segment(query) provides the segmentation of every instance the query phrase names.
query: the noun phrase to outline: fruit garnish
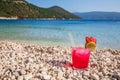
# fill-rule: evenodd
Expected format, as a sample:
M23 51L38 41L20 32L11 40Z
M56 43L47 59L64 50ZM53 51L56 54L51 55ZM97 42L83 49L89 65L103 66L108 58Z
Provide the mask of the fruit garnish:
M87 36L86 39L86 43L93 42L96 44L96 38L90 37Z
M85 48L87 48L91 50L92 51L94 51L96 47L96 44L94 42L90 42L85 44Z

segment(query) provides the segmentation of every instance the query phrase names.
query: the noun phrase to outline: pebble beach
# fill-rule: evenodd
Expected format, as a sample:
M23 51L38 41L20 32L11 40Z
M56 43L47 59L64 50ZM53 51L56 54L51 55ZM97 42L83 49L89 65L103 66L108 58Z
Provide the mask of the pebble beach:
M22 43L6 41L0 41L0 80L120 80L120 50L109 49L101 50L96 50L93 52L91 52L90 58L89 65L87 69L73 69L72 67L72 63L71 56L70 47L51 46L47 46L32 44Z

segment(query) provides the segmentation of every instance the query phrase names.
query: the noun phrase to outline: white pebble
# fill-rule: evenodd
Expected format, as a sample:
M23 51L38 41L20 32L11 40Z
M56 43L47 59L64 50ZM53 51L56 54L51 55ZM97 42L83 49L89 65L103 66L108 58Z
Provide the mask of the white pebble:
M23 76L18 76L18 79L16 80L23 80Z
M91 76L90 77L95 80L99 80L99 76L95 74L91 74Z
M83 74L85 76L89 76L89 71L84 71Z
M27 80L28 80L32 78L34 76L30 73L26 75L25 74L24 79Z
M50 80L51 76L49 75L44 75L44 79L46 80Z
M16 79L15 78L14 74L11 78L12 80Z
M26 71L25 70L21 70L21 74L24 75L26 74Z

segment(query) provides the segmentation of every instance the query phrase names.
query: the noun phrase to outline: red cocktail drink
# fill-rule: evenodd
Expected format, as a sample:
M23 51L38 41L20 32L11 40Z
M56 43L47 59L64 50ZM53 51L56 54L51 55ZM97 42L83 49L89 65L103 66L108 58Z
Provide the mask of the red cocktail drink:
M89 67L88 66L90 54L90 51L91 50L80 47L73 47L72 50L72 60L73 68L81 69Z

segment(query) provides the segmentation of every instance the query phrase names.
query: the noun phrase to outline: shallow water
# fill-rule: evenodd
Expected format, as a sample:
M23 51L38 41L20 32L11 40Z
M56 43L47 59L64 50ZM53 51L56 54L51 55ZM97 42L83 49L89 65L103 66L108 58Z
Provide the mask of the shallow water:
M85 37L88 36L92 36L97 38L97 48L100 49L109 48L120 49L120 21L94 21L74 20L0 20L0 40L11 40L25 42L35 43L39 44L52 45L67 46L71 46L69 39L68 33L71 32L74 38L75 44L78 46L84 46L85 42Z

